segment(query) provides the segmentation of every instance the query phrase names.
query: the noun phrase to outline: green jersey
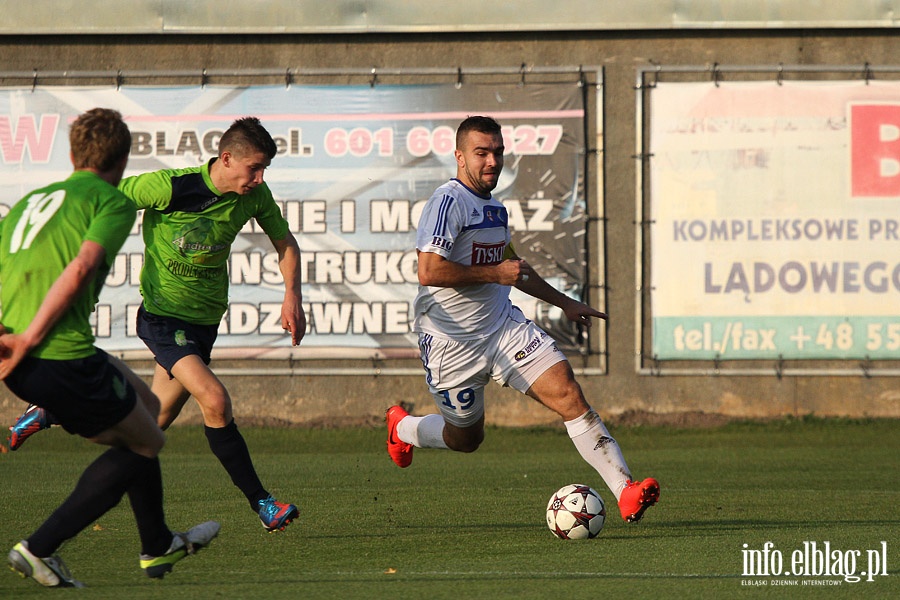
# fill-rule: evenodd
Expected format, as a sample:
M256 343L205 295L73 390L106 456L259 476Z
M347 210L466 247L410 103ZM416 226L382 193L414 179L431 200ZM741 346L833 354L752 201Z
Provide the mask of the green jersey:
M63 360L83 358L93 354L94 335L89 319L112 263L134 225L137 211L127 197L94 173L87 171L76 171L68 179L35 191L16 203L0 224L0 305L3 325L9 332L20 333L26 329L35 316L50 288L66 267L78 254L84 241L96 242L106 250L105 260L95 279L60 319L40 345L29 354L44 359Z
M141 292L146 310L153 314L178 318L199 325L218 325L228 306L228 260L232 244L246 223L254 217L270 239L282 239L289 233L288 225L266 184L261 184L245 195L234 193L221 194L212 183L209 172L210 162L201 166L177 169L166 169L123 179L118 188L133 200L138 209L145 209L142 224L144 242L146 247L141 279Z

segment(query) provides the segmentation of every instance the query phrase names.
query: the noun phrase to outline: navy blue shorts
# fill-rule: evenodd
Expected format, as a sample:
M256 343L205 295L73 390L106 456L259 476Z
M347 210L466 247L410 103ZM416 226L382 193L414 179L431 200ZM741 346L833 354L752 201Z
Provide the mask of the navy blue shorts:
M186 356L197 355L208 365L211 359L211 351L218 334L218 325L197 325L173 317L157 315L147 312L142 304L139 308L137 316L137 334L154 355L157 363L165 369L172 379L171 370L177 362Z
M133 409L136 403L136 392L121 372L110 363L107 353L97 347L95 355L83 359L67 360L55 360L26 357L5 380L8 389L21 399L45 409L51 413L67 432L89 438L93 437L121 422Z

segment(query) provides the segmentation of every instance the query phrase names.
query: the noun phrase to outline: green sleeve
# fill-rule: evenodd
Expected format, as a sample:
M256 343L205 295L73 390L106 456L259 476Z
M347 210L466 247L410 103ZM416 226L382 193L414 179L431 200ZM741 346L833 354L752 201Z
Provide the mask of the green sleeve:
M110 197L99 204L98 212L92 218L84 239L99 243L107 252L107 262L110 266L130 233L136 218L136 210L133 204L125 198L122 194L110 189Z
M259 204L255 219L268 237L274 240L279 240L284 238L289 232L289 226L287 221L282 214L281 210L275 202L270 190L265 185L265 194Z
M133 201L137 209L151 208L157 210L163 210L167 208L171 200L172 194L172 170L160 170L122 179L118 189Z

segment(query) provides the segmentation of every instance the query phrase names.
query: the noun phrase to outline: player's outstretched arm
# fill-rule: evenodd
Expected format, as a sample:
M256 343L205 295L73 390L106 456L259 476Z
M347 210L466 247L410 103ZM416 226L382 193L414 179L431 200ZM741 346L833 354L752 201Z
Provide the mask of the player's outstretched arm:
M557 290L548 283L524 260L520 260L521 275L515 287L521 291L536 298L558 307L563 310L569 320L588 327L592 326L591 317L606 319L606 314L568 296Z

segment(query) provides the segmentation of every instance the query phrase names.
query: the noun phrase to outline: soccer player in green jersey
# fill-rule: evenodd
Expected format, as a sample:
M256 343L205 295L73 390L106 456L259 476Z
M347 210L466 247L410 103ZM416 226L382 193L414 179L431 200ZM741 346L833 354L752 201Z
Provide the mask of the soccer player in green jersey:
M48 587L82 587L55 553L60 546L119 503L127 493L137 522L141 546L140 565L150 577L162 578L180 559L210 543L220 529L212 520L177 535L167 527L163 511L163 489L158 455L164 444L164 434L155 420L160 403L144 382L120 362L95 346L89 318L114 258L130 232L137 214L133 204L116 187L124 172L130 150L131 134L117 111L97 108L80 115L72 124L69 135L74 173L66 180L34 191L17 203L0 223L0 306L3 310L0 331L0 378L16 396L49 412L69 432L111 447L85 469L73 492L32 535L16 544L7 555L11 569Z
M197 400L204 418L206 435L210 447L269 532L282 530L299 514L296 505L276 501L259 480L244 439L234 421L231 395L209 367L210 355L220 322L228 306L228 259L234 239L249 220L254 218L274 245L285 284L281 323L297 346L305 333L306 320L301 301L298 245L262 176L278 150L273 139L257 118L249 117L235 121L220 139L218 156L202 166L158 171L124 179L119 187L143 212L143 234L146 248L141 280L142 305L138 315L138 334L155 355L157 363L151 388L161 399L160 425L165 429L174 421L191 395Z
M162 403L158 421L163 430L173 423L191 395L198 401L204 420L206 436L211 449L261 520L263 527L270 532L282 530L300 513L295 505L276 501L263 486L256 472L246 444L234 420L230 394L208 365L221 320L228 307L228 279L227 264L233 242L250 218L257 221L277 251L279 268L286 284L282 310L282 328L290 333L293 346L299 344L306 331L306 319L301 302L299 247L262 176L278 149L270 134L254 116L236 120L221 137L217 156L201 166L177 169L165 169L123 179L118 187L144 212L142 227L146 251L141 277L142 305L138 311L137 333L154 354L157 363L151 387ZM15 450L32 434L50 425L52 417L48 412L30 407L11 428L10 448Z

